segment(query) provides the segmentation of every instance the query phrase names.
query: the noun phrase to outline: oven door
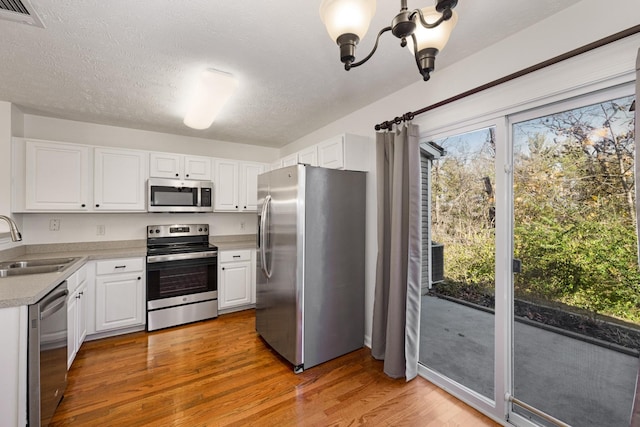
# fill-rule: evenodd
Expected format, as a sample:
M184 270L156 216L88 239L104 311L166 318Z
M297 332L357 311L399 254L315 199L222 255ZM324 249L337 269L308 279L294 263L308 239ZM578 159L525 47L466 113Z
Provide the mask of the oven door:
M163 256L147 257L147 309L151 310L213 299L217 299L217 254L210 254L204 257L195 252L196 259L163 260ZM182 254L176 258L189 256L191 254Z

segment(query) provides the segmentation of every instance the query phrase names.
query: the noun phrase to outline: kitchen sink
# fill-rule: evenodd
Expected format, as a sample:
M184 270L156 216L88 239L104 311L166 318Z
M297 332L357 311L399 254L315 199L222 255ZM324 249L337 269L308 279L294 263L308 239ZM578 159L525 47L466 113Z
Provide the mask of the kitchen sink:
M0 269L13 269L30 267L53 266L58 266L63 265L65 266L77 260L79 258L50 258L46 259L20 260L7 261L7 262L0 263Z
M0 263L0 278L7 277L58 272L62 271L80 258L49 258L47 259L19 260L8 261Z

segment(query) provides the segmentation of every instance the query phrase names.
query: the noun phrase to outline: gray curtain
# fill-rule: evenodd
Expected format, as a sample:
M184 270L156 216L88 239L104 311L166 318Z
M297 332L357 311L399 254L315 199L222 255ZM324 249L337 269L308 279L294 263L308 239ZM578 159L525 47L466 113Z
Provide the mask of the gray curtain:
M378 252L372 334L372 354L374 358L384 360L384 371L389 377L412 379L417 375L419 340L421 252L421 215L419 130L417 125L400 125L395 131L378 133L376 137L378 216Z

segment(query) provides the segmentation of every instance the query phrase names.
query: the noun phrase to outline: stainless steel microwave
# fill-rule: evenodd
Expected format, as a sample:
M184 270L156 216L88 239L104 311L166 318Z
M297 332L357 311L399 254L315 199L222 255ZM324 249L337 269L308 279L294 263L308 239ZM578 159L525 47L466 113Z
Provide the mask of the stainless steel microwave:
M178 180L157 178L152 178L148 180L148 195L147 212L212 212L213 184L211 181Z

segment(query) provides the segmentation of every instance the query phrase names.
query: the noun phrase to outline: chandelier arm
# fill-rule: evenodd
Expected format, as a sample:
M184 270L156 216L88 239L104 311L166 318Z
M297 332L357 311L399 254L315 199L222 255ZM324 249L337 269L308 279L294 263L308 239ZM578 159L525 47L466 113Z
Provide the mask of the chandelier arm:
M392 26L389 26L384 28L378 33L374 46L372 50L365 58L360 61L356 62L350 64L350 68L353 68L361 65L368 61L373 55L376 52L381 35L387 32L392 30Z
M420 22L422 26L428 29L432 29L437 27L443 22L451 18L452 14L450 9L445 10L437 21L431 24L426 21L424 17L423 13L420 9L416 9L410 14L410 19L413 20L416 15L419 17Z

